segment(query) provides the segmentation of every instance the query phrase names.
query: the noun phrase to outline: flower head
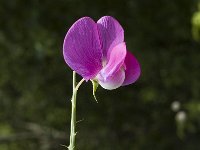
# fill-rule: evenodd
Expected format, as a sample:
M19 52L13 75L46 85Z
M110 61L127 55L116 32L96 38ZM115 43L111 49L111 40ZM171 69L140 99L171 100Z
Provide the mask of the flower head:
M110 16L104 16L97 21L97 23L88 17L84 17L75 22L71 27L67 33L64 40L63 49L63 53L65 61L70 67L73 70L83 77L86 81L89 80L94 80L98 82L103 88L111 90L111 89L115 89L121 86L127 85L135 82L139 78L140 74L140 66L137 60L131 53L127 51L125 42L124 41L124 31L123 29L117 20Z

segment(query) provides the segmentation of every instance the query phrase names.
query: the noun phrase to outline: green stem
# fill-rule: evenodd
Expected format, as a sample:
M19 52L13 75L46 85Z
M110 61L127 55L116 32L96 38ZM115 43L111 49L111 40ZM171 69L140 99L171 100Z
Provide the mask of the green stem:
M68 148L70 150L75 150L75 141L76 131L75 133L76 125L76 98L78 89L83 82L84 80L83 78L76 86L76 74L74 70L73 72L73 92L71 101L72 105L71 112L71 124L70 139L70 144Z

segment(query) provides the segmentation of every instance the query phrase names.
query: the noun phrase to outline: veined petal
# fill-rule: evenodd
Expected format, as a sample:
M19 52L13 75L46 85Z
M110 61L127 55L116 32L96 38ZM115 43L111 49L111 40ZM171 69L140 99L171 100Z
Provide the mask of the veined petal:
M124 41L124 31L122 27L117 20L110 16L105 16L101 18L97 21L97 24L100 38L100 40L103 52L103 56L105 59L109 57L110 53L110 52L115 46Z
M125 79L123 85L123 86L128 85L133 83L139 78L141 71L139 63L137 59L128 51L127 52L124 64L125 64Z
M126 55L126 46L124 42L119 44L113 48L110 54L110 57L107 64L106 65L100 72L101 75L104 79L106 81L108 77L113 76L117 71L121 69L121 68L124 63L124 62Z
M98 74L97 77L98 83L105 89L111 90L115 89L119 87L123 84L125 77L125 73L123 69L121 69L119 70L112 75L105 79L101 74Z
M71 68L73 70L87 80L94 78L101 69L102 67L102 53L98 32L97 25L91 18L87 17L83 17L74 23L69 30L66 35L64 41L63 48L63 52L64 58L66 62Z

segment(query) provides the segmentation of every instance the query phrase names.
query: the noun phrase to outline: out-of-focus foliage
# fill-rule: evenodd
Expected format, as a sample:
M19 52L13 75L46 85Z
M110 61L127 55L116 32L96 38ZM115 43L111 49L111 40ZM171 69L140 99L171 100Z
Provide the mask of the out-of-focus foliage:
M199 41L200 39L200 1L198 4L198 10L193 14L192 19L192 30L193 38L197 41Z
M67 145L69 141L70 111L70 99L72 91L72 72L64 62L62 54L62 43L66 32L77 19L84 16L90 16L96 20L104 15L111 15L117 18L125 29L125 36L128 49L133 52L141 63L142 73L140 80L135 84L112 91L107 91L99 88L96 93L98 104L94 101L92 93L92 86L89 82L81 87L78 94L78 120L84 120L77 124L77 149L84 150L165 150L173 149L190 150L199 150L200 128L200 49L200 45L193 40L191 32L192 28L191 19L195 26L197 10L197 1L190 0L161 0L157 1L149 0L128 0L124 1L118 0L38 0L0 0L0 150L53 150L64 149L61 144ZM175 102L179 102L179 107L173 106Z

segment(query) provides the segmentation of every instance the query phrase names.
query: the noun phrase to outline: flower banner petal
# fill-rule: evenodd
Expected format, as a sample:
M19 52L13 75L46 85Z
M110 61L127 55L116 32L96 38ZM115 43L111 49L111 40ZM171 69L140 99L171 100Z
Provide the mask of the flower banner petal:
M84 17L75 22L69 30L65 37L63 47L63 52L64 58L66 62L71 68L71 69L75 71L80 75L87 80L94 78L101 69L102 67L102 53L98 32L97 25L91 18L87 17Z
M125 60L125 79L123 85L123 86L128 85L133 83L139 78L141 71L141 69L138 61L128 50L127 53Z
M103 52L103 56L105 59L109 57L110 53L110 52L115 46L124 41L124 31L122 27L117 20L110 16L105 16L101 18L97 21L97 24L99 32L100 40Z

